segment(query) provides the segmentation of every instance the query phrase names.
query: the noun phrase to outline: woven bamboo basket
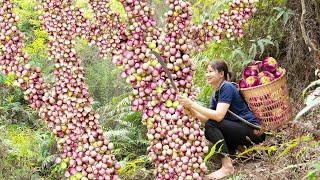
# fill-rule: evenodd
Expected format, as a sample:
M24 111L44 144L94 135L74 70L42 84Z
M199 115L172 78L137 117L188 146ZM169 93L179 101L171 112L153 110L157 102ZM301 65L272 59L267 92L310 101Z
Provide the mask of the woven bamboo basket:
M259 119L263 128L269 130L275 129L291 119L292 117L292 108L290 102L289 95L287 87L285 71L282 76L277 79L269 84L248 88L244 88L240 89L240 92L244 98L247 103L249 107L253 112L255 116Z

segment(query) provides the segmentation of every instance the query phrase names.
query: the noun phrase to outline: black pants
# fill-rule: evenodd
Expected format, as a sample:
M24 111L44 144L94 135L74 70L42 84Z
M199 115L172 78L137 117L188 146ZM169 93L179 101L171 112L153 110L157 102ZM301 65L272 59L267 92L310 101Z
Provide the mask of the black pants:
M252 128L247 125L240 122L231 121L229 120L223 120L219 122L217 122L212 120L208 120L205 125L205 136L208 140L214 144L216 144L220 139L224 140L220 143L218 143L216 147L219 148L223 144L221 153L224 154L235 154L236 148L240 145L244 145L248 146L252 145L252 142L257 143L259 143L265 140L265 134L258 136L255 135ZM247 140L246 136L250 138L251 142Z

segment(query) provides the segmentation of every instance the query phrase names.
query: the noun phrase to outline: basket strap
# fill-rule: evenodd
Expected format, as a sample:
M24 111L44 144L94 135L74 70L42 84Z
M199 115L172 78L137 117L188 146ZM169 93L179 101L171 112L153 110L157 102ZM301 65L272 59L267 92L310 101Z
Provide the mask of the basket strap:
M258 130L261 130L261 127L249 122L250 121L248 121L234 113L230 110L228 108L228 112L239 119L239 120L249 126Z

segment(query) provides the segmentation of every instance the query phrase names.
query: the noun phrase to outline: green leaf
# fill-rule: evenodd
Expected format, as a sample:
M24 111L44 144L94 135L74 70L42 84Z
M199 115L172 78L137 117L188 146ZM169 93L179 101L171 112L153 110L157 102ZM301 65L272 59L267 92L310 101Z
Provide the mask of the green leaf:
M1 73L0 76L0 84L4 83L5 78Z
M218 144L224 141L223 139L220 140L213 145L208 155L205 156L204 161L206 164L209 158L210 158L215 154L221 152L222 146L223 148L223 143L222 143L217 151L216 152L217 146Z
M280 19L279 18L286 12L282 10L278 13L278 14L276 18L276 21Z
M14 82L15 74L11 72L6 76L4 83L6 86L12 86Z
M126 18L126 12L123 6L119 1L115 0L110 0L110 9L114 12L119 13L121 19L123 22Z
M279 7L277 7L272 8L278 11L281 11L283 9Z
M252 59L254 59L255 55L256 57L257 49L257 45L254 43L253 43L249 51L249 57Z
M286 11L286 13L284 15L283 22L284 20L284 24L285 26L288 21L290 17L290 16L294 15L294 12L293 11L289 9L290 10Z
M257 41L259 42L257 42L259 46L260 50L260 57L261 57L264 51L264 46L263 41L259 40Z
M200 23L200 13L201 15L199 8L193 6L191 7L192 9L193 14L192 18L192 22L195 23Z
M242 60L246 59L246 56L244 52L239 48L237 49L234 50L234 52L233 50L231 55L232 59L233 59L237 57L237 55L240 55L242 59Z
M273 45L275 44L271 41L271 37L266 37L268 38L261 39L261 41L268 45Z

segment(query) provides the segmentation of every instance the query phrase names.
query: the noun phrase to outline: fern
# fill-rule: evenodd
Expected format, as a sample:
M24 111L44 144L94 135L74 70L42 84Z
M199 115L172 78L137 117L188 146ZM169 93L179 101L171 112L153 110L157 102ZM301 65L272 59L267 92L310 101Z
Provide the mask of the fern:
M146 127L142 125L141 120L141 112L132 112L131 107L131 103L129 99L129 93L118 96L112 98L111 102L97 109L97 110L101 116L100 120L101 124L105 130L105 135L114 143L114 147L113 154L115 154L119 160L126 158L133 160L147 153L146 151L148 143L147 136L146 138L147 131Z
M278 150L278 147L274 146L252 146L251 148L247 149L244 151L236 155L238 156L236 157L240 157L252 152L257 151L267 151L267 153L270 157L271 156L273 152Z
M277 157L278 158L282 157L289 153L293 149L298 146L301 142L306 142L312 140L312 137L307 136L303 136L292 140L287 143L286 143L281 146L285 146L284 150L281 151Z
M135 177L136 175L139 171L143 171L143 173L146 179L147 174L148 176L147 171L145 167L150 163L148 156L144 155L138 158L133 160L125 159L122 161L120 161L121 167L119 170L119 175L127 178L131 176ZM149 173L150 175L150 172Z

